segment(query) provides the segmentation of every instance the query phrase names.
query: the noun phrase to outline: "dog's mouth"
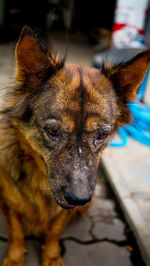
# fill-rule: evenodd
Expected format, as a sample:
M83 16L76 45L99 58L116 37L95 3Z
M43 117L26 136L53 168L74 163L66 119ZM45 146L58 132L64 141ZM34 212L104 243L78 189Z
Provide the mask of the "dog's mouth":
M73 208L77 206L75 205L71 205L62 201L55 198L56 201L59 206L65 209L72 209Z

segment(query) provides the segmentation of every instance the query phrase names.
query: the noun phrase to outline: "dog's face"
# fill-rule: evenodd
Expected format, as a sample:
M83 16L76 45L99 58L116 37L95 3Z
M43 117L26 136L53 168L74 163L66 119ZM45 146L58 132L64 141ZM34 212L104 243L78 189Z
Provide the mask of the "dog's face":
M39 43L30 29L25 27L16 48L17 69L16 74L16 78L18 85L18 90L22 100L16 106L20 106L20 122L22 125L22 132L32 147L41 157L44 161L50 183L51 189L58 204L64 208L71 208L79 205L83 205L90 201L95 187L96 175L97 166L102 152L108 144L114 133L120 126L130 122L130 115L127 104L135 98L137 88L140 85L148 67L148 59L149 53L145 53L128 63L116 66L112 66L105 64L101 70L68 64L64 64L57 58L52 57Z
M34 118L31 123L31 128L35 128L33 137L37 145L41 144L40 148L40 152L45 161L52 190L57 201L62 207L72 207L76 205L82 205L90 201L95 187L96 170L100 155L102 151L107 144L114 130L116 119L116 102L112 101L115 94L111 88L111 83L102 75L100 75L98 70L85 68L67 64L55 75L46 81L41 91L40 96L37 96L32 107ZM103 84L102 89L99 89L100 84ZM109 98L107 90L110 91ZM105 85L106 90L102 90Z

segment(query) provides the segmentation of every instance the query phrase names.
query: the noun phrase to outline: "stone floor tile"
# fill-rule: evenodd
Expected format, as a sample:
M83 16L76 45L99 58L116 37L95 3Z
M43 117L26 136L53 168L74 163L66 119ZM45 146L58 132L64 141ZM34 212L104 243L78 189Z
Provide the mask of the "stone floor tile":
M64 256L65 266L84 266L82 265L91 266L132 266L132 264L130 261L130 254L125 247L119 247L113 244L105 242L87 245L81 245L73 241L65 241L66 251L66 252Z
M41 252L41 246L39 241L35 240L26 240L25 243L25 248L27 249L26 260L26 266L40 266Z
M111 199L107 199L99 198L95 197L93 201L93 203L90 208L89 211L89 215L92 216L115 216L113 217L117 216L117 214L115 210L115 205L114 201L110 200Z
M0 241L0 265L2 265L2 262L7 253L8 243L6 242Z
M65 229L62 235L63 239L65 237L72 237L77 238L83 241L90 240L91 238L90 233L89 235L89 231L90 229L92 224L91 223L90 219L86 216L82 216L80 217L76 220L71 222Z
M101 182L99 181L101 180L97 180L100 182L97 182L95 189L94 196L100 198L106 198L107 196L107 190L103 183Z
M95 224L93 228L92 232L96 238L101 239L105 238L112 239L113 239L117 241L122 241L126 239L126 237L124 233L125 225L122 221L117 218L112 218L106 217L108 218L98 217L94 222Z
M8 238L7 227L6 229L6 224L1 211L0 212L0 236L3 237Z

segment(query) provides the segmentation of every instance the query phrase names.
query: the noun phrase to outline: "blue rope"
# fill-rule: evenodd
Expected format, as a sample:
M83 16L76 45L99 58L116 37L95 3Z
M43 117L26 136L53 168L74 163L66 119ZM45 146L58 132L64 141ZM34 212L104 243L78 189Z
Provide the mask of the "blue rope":
M121 139L120 141L116 142L112 140L110 143L110 146L117 147L121 147L127 145L129 137L130 136L137 140L138 141L148 146L150 146L150 106L142 103L140 102L144 95L145 90L149 72L148 70L138 92L136 101L129 103L129 108L132 114L133 120L133 125L128 125L123 127L118 130L118 133Z

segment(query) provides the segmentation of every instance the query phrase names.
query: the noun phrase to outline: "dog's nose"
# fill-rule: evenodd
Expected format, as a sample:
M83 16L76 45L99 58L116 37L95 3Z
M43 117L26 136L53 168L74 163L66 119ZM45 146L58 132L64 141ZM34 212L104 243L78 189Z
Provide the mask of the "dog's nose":
M90 201L92 197L92 195L90 195L78 196L73 193L69 192L65 192L64 196L68 204L73 205L81 206L84 205Z

